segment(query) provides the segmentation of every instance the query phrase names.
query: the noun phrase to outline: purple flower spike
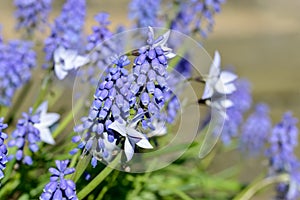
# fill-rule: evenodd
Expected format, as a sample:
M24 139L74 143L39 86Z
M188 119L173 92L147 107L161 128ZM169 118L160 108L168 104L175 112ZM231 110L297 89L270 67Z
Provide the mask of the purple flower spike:
M0 100L0 106L2 105L6 106L10 106L13 97L16 91L29 81L31 77L31 71L36 65L36 53L32 50L33 44L29 42L16 40L14 41L10 41L7 45L0 41Z
M76 52L80 52L84 51L82 41L83 28L86 12L86 4L85 0L67 0L63 7L60 15L55 19L55 23L52 26L51 34L44 42L45 48L44 46L44 51L46 54L46 61L49 62L53 60L54 52L58 47L62 47L67 50L75 50ZM45 63L44 67L47 68L51 65Z
M43 26L47 21L48 15L51 9L52 0L37 0L33 1L25 0L15 0L14 2L15 8L16 6L15 16L18 20L17 29L26 29L26 30L30 35L34 30L42 28L42 24Z
M161 2L161 0L146 0L142 1L138 0L132 0L130 4L129 5L129 18L136 21L137 28L138 27L158 26L162 24L159 20L159 10Z
M255 112L251 115L249 117L244 124L242 128L241 142L240 147L244 152L250 152L250 154L252 154L256 155L261 152L266 142L271 131L271 125L272 127L271 121L269 115L269 109L267 105L263 104L258 104L255 109Z
M29 113L23 113L23 118L18 120L17 127L12 133L12 138L8 143L8 147L16 147L17 151L15 155L17 161L21 161L27 165L31 165L33 161L29 155L24 153L29 151L25 150L27 146L32 153L37 152L39 149L38 143L42 141L49 144L56 144L51 134L50 127L55 123L56 123L60 116L56 113L47 113L48 103L44 101L36 110L34 114L32 108L29 109Z
M174 19L171 23L171 28L182 32L188 35L194 32L198 32L201 36L205 38L212 30L215 23L214 18L213 18L215 14L220 12L221 8L221 4L222 4L226 1L224 0L192 0L188 1L180 1L179 5L179 9Z
M7 134L1 131L6 128L7 128L7 125L5 124L3 124L3 120L5 119L1 118L0 119L0 178L1 180L4 176L3 170L6 168L6 164L8 161L7 152L7 148L5 144L4 145L4 140L6 140L8 136L7 135Z
M298 139L298 129L296 125L298 121L296 118L295 119L289 111L283 115L282 121L277 124L273 129L269 138L268 139L269 147L266 152L266 156L269 160L269 173L271 176L276 174L287 173L291 176L289 182L279 183L277 186L277 197L281 199L298 199L300 194L299 191L300 181L300 177L299 168L300 164L294 152L297 145Z
M75 170L74 168L68 168L69 160L58 161L57 159L56 163L57 169L55 168L50 168L49 171L52 174L50 178L50 182L46 185L39 199L42 200L49 200L64 199L77 200L76 189L75 183L71 180L67 180L63 177L66 175L72 174L76 171Z

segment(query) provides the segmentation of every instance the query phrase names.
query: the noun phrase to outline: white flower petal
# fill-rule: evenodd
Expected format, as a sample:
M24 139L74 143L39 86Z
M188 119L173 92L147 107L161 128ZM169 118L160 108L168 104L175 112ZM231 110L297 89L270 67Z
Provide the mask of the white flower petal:
M211 85L207 83L206 84L204 90L204 92L202 96L202 99L207 99L212 97L214 90L212 86L211 88Z
M40 132L40 136L41 140L42 141L46 143L54 145L55 143L55 142L53 138L49 129L50 128L42 127L36 127L38 128Z
M237 79L239 77L235 74L227 71L222 71L220 75L220 80L225 84L233 81Z
M134 148L132 147L128 138L126 138L124 148L125 154L128 162L129 161L132 159L132 158L134 154Z
M146 139L142 139L138 142L135 144L142 148L147 149L153 149L153 147L147 139L145 138Z
M88 57L86 57L78 55L79 56L76 56L73 62L73 65L76 70L78 68L85 65L90 61Z
M60 63L61 59L64 59L65 49L61 46L59 46L54 52L54 59L55 63Z
M214 59L210 68L209 74L208 78L210 79L214 78L218 78L220 74L220 69L221 59L220 55L218 51L216 51L214 57Z
M60 116L59 114L55 113L49 113L41 115L40 120L40 126L47 127L49 127L59 120Z
M68 71L74 69L74 60L76 59L77 53L76 51L68 49L68 50L65 51L65 55L63 56L64 62L63 68L62 69L66 71Z
M142 112L142 113L137 114L131 121L129 125L129 127L134 128L135 128L137 124L143 117L145 113L146 112Z
M145 137L143 133L139 132L133 128L129 128L131 127L127 128L127 132L128 136L136 138L141 138L139 139L145 138Z
M63 69L63 65L60 63L55 63L54 69L55 73L55 74L59 80L63 80L68 74L68 72L64 70Z
M126 131L126 127L125 124L122 124L116 120L117 121L115 121L111 124L108 126L108 128L114 130L120 134L125 137L127 136L126 133L127 129Z
M165 48L170 35L170 30L168 31L162 35L162 40L158 42L155 44L154 43L154 47L161 46L163 48L164 46Z
M177 55L175 53L169 52L165 54L165 55L167 59L171 59L175 57Z
M233 106L234 105L232 101L228 99L226 99L221 101L220 102L221 106L224 108L228 108Z
M40 104L36 111L36 113L40 113L41 115L46 114L48 107L48 101L44 101L44 102Z
M225 93L228 94L232 94L235 90L236 92L236 86L232 83L228 84L226 84L225 87Z
M236 89L235 85L233 83L225 84L222 82L220 81L222 80L218 80L216 84L215 85L215 89L218 93L223 94L232 94Z

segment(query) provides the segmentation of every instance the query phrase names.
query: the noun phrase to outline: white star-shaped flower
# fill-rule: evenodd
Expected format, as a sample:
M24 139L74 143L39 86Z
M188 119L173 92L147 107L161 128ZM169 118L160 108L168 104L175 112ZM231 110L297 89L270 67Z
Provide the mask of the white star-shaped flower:
M223 117L227 118L226 112L226 108L233 106L233 102L225 97L225 95L228 95L233 93L236 89L235 85L234 85L233 81L237 79L237 75L227 71L221 71L220 67L221 63L221 61L220 54L216 50L213 62L210 69L209 74L207 78L205 78L206 83L202 97L202 99L206 100L205 103L210 106L220 111L220 113Z
M40 137L43 142L54 145L55 143L51 133L50 128L53 124L59 120L60 116L59 114L55 113L47 113L48 106L48 102L46 101L45 101L38 107L36 113L40 113L40 122L33 125L40 131Z
M221 65L221 59L220 55L218 51L216 51L212 65L211 65L208 77L205 79L206 83L202 99L207 99L212 97L215 93L224 94L229 94L233 93L236 89L235 85L234 85L233 81L237 79L237 75L227 71L221 71L220 67Z
M54 62L55 62L54 66L54 70L56 75L59 80L63 80L68 74L71 70L75 70L82 66L83 66L89 62L89 58L82 56L78 55L78 54L76 51L64 48L60 46L54 51Z
M125 137L125 142L124 149L127 160L127 162L131 160L134 154L134 151L135 145L145 149L152 149L153 147L143 133L140 132L135 129L137 124L140 120L142 116L140 113L127 124L125 121L120 121L116 120L111 124L107 127L117 132L124 137Z

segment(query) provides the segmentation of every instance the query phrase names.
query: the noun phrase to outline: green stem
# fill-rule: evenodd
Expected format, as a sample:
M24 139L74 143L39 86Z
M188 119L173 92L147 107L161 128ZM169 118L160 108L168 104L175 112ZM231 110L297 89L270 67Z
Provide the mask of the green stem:
M94 190L113 170L115 166L116 167L119 162L121 157L121 153L119 153L119 155L108 165L94 178L91 182L78 193L78 198L81 199L85 198L88 194Z
M79 101L75 106L67 115L60 124L55 130L53 133L53 138L56 138L69 124L73 119L73 115L74 115L79 111L82 106L83 101Z
M16 176L15 179L14 179L6 184L2 187L1 186L0 195L0 199L6 199L4 198L7 194L8 195L17 188L20 183L21 183L20 180L20 176Z
M7 115L9 108L8 107L0 106L0 117L3 117Z
M8 111L5 118L8 124L9 124L13 121L15 116L14 116L21 107L24 102L24 98L28 96L26 95L29 91L32 85L33 85L31 81L29 81L23 88L17 97L18 100L19 98L19 101L15 102L13 106L9 109L9 113Z
M87 157L86 155L81 156L81 158L77 164L75 169L75 173L73 174L71 179L76 183L81 176L84 172L90 162L91 156L91 155L90 153Z
M194 200L192 198L185 193L183 191L179 190L172 188L174 189L170 189L171 191L182 199L185 200Z
M109 180L109 184L105 185L101 190L101 191L96 200L100 200L103 199L104 196L109 189L111 187L117 183L115 181L119 174L119 171L114 171L116 172L112 175L113 177Z
M262 180L255 182L248 187L232 200L248 200L252 198L257 192L270 185L276 183L284 182L288 181L290 177L289 176L288 174L282 174L280 175L268 177Z
M42 103L44 99L47 94L49 86L51 82L51 71L48 71L48 73L45 77L42 82L41 88L39 92L38 96L34 104L33 108L34 110L37 109L38 106Z

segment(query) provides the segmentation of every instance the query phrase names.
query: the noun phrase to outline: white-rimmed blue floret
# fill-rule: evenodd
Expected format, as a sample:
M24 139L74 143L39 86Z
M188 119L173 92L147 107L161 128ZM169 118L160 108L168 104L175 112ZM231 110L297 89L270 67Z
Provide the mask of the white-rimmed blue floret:
M69 49L65 49L64 47L60 46L54 51L54 68L55 74L59 80L63 80L68 74L70 71L75 70L82 66L83 66L88 63L90 59L87 57L83 57L85 56L78 55L77 51Z
M127 160L127 162L131 160L134 154L135 145L145 149L152 149L153 147L143 133L136 130L136 127L139 121L140 121L144 114L142 113L143 114L139 114L133 118L130 122L126 122L123 120L117 120L108 126L108 128L113 130L117 132L122 136L126 138L125 139L124 149Z

